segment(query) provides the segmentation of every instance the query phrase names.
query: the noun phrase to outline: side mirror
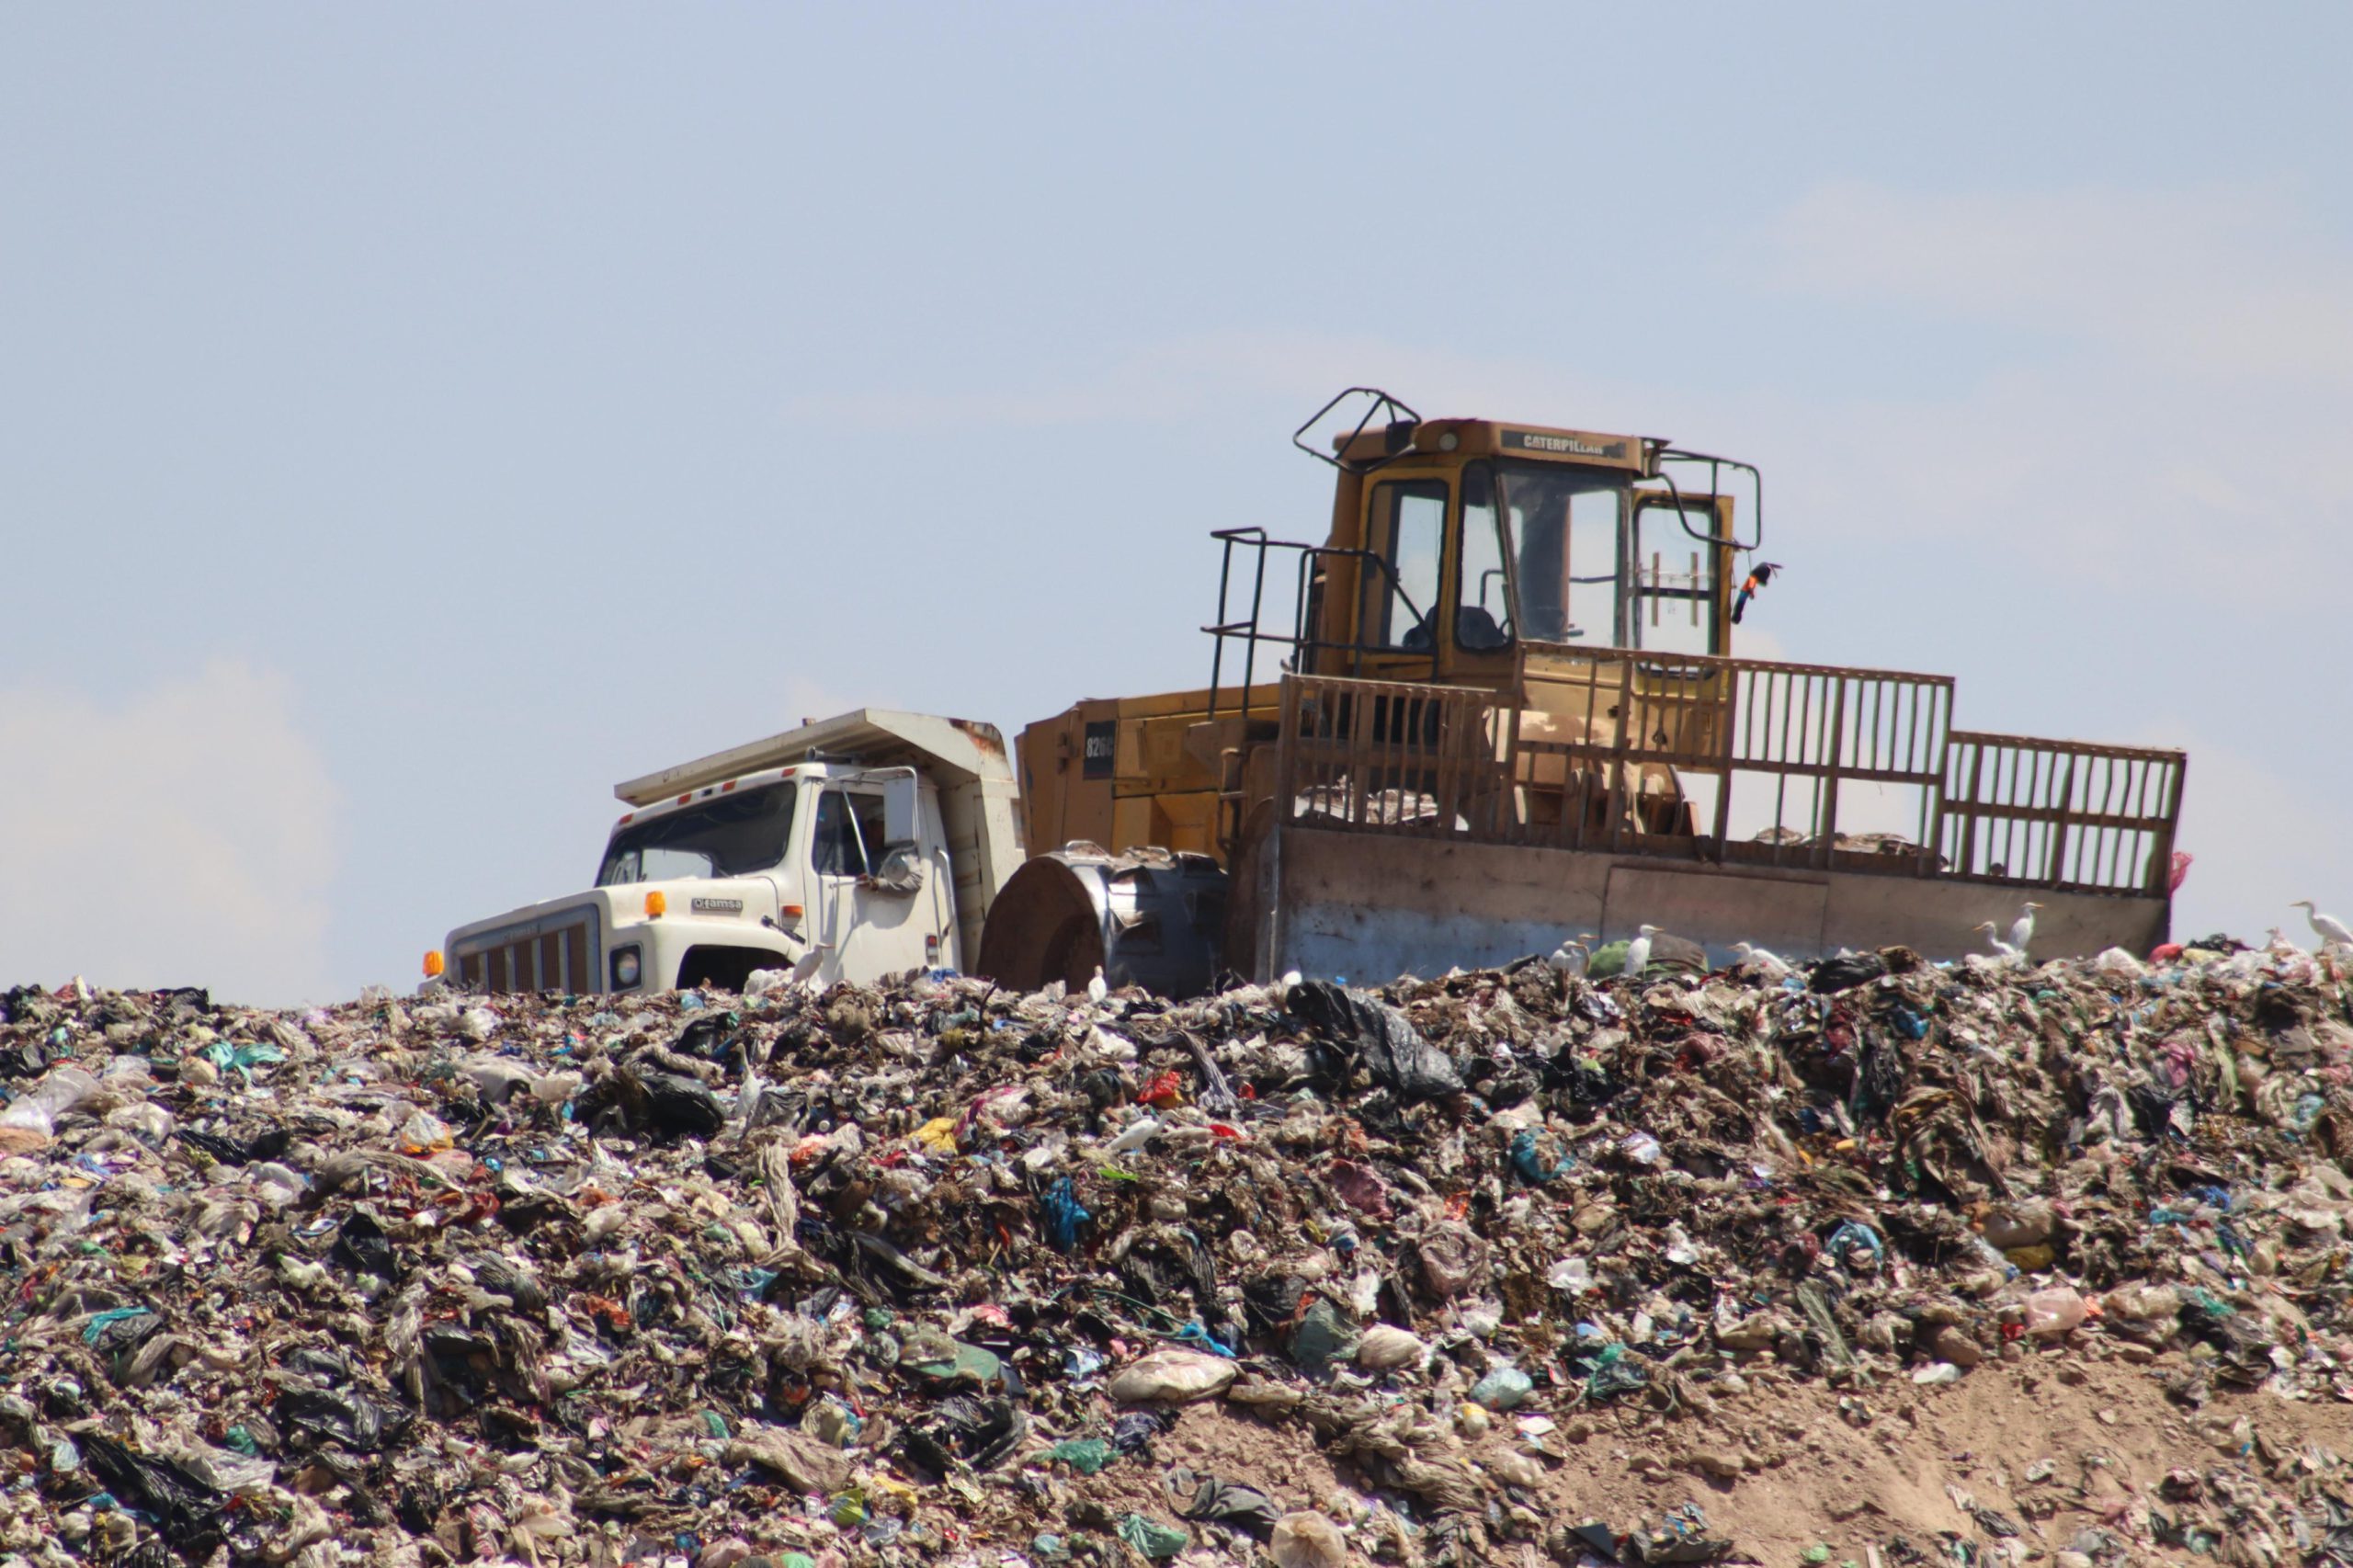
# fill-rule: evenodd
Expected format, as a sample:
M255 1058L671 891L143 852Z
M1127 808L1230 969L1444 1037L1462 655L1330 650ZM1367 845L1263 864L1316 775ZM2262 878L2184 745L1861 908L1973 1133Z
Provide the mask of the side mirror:
M919 779L912 775L889 778L883 781L884 835L886 846L912 845L918 841Z
M924 869L915 847L911 845L892 848L885 856L867 884L878 892L899 894L914 894L923 887Z

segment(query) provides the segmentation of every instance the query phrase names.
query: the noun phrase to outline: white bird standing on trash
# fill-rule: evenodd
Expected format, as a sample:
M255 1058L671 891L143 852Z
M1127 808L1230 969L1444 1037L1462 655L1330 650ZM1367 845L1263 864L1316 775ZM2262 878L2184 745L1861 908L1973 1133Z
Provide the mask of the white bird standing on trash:
M2035 912L2043 906L2037 903L2029 901L2024 903L2022 913L2010 928L2009 944L2017 949L2017 956L2022 960L2026 957L2035 928Z
M2025 957L2022 949L2002 939L1995 923L1990 920L1978 924L1975 929L1984 932L1997 959L2006 961L2019 961Z
M1087 983L1087 994L1092 1003L1098 1005L1104 1002L1109 991L1105 978L1103 966L1097 965L1092 977Z
M1753 966L1768 979L1777 981L1787 977L1791 971L1789 964L1773 952L1744 941L1733 944L1732 949L1738 960L1735 967Z
M2353 946L2353 929L2334 916L2318 911L2313 900L2295 901L2290 906L2304 909L2311 927L2321 939L2323 949L2332 946Z
M1580 932L1574 937L1565 939L1547 961L1555 971L1568 977L1584 977L1590 956L1590 944L1595 938L1595 933Z
M1651 938L1661 931L1660 927L1645 924L1638 926L1637 936L1627 947L1621 973L1630 978L1639 979L1648 967L1652 948Z

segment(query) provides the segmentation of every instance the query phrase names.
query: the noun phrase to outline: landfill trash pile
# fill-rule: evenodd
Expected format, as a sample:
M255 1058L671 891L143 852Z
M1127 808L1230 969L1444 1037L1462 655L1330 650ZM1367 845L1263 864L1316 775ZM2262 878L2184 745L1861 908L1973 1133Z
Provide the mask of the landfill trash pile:
M1926 964L1906 951L1592 982L1543 960L1367 991L1312 981L1170 1004L1138 993L1017 994L945 974L813 994L765 972L741 996L392 998L296 1013L223 1007L201 993L7 992L0 1009L0 1224L8 1305L0 1357L0 1551L9 1562L686 1564L704 1568L880 1562L1589 1562L2092 1563L2204 1554L2251 1564L2353 1558L2353 1488L2334 1447L2353 1438L2353 999L2345 956L2213 943L2143 962Z

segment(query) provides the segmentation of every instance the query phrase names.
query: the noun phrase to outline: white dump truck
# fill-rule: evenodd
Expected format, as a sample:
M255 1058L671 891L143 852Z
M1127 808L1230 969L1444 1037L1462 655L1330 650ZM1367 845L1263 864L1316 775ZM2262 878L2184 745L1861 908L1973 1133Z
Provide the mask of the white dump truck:
M755 971L784 969L822 983L934 966L962 968L979 949L982 926L995 895L1021 862L1015 783L1005 743L993 725L941 717L867 708L618 784L614 793L630 808L612 827L591 891L551 899L455 928L425 963L428 978L481 992L623 993L704 985L740 990Z

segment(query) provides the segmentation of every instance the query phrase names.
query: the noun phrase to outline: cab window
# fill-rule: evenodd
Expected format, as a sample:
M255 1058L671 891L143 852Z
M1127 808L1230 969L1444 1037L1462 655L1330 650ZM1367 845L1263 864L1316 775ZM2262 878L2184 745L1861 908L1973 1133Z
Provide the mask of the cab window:
M1370 504L1373 535L1371 550L1379 563L1366 562L1361 642L1367 646L1425 653L1433 651L1448 490L1442 481L1391 481L1376 485Z
M832 876L861 876L870 874L883 854L885 824L883 801L881 794L829 789L820 795L812 840L813 866L819 874Z
M1622 481L1616 476L1563 465L1505 464L1496 472L1504 519L1516 551L1513 564L1518 609L1516 635L1543 643L1584 640L1597 643L1623 642L1620 619Z
M1638 506L1634 514L1636 540L1631 645L1665 653L1711 654L1720 653L1715 607L1717 589L1711 566L1715 548L1691 537L1713 535L1718 521L1711 508L1650 504Z
M1461 536L1454 635L1458 648L1473 653L1494 652L1508 647L1513 641L1512 586L1506 567L1507 549L1495 501L1493 468L1481 461L1468 466L1463 472Z
M677 878L725 878L772 869L785 860L792 824L797 788L789 783L711 797L673 812L636 821L613 833L595 885L604 887Z

